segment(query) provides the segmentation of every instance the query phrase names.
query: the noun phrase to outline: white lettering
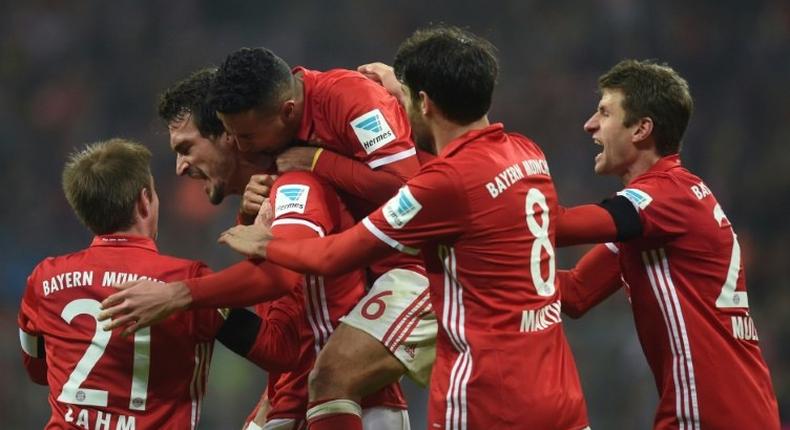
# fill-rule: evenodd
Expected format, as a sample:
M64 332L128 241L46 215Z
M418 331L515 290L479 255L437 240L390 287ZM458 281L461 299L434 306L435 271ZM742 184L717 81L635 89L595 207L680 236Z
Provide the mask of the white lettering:
M498 196L499 192L497 188L493 183L490 182L486 184L486 188L487 188L492 198L496 198Z
M112 414L108 412L106 415L101 411L98 411L95 426L95 430L110 430L110 423L112 416Z
M522 318L520 330L523 332L534 332L543 330L562 321L560 316L561 306L561 301L556 301L536 310L524 310L522 313Z
M702 181L697 184L691 186L691 190L698 199L700 200L712 194L710 190Z
M72 406L69 406L67 412L64 417L64 420L69 423L74 422L73 411L71 407Z
M83 409L79 412L77 420L75 424L76 426L80 426L86 429L89 429L89 423L88 410L87 409Z
M529 159L522 162L524 169L527 173L527 175L535 175L540 174L550 176L549 168L546 160L540 159Z
M132 416L120 415L115 430L135 430L135 418L136 417Z
M733 335L736 339L757 341L759 340L754 322L751 317L747 315L748 316L732 316L731 319Z
M50 294L49 283L48 281L44 280L42 284L43 286L44 295L46 296Z
M525 176L518 163L516 163L506 168L494 177L491 182L486 183L486 188L490 195L494 198L498 197L503 192L519 180L524 178Z

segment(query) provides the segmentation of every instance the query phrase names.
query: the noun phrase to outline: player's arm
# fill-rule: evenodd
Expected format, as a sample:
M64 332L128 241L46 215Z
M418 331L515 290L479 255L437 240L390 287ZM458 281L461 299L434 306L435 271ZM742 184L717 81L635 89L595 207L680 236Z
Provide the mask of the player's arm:
M264 315L260 316L244 308L232 309L222 322L215 338L233 352L247 359L268 372L282 372L291 370L298 361L299 351L298 315L290 305L274 306ZM284 298L279 300L288 300L291 298Z
M454 181L460 176L450 166L435 164L413 179L382 207L354 227L339 234L322 238L294 241L274 240L264 226L238 226L224 232L219 241L246 255L254 255L295 270L326 275L342 273L354 268L363 267L395 250L416 256L425 240L451 237L463 231L468 211L466 199Z
M590 309L609 297L622 286L621 275L616 246L610 243L597 245L584 255L572 270L558 270L557 276L562 298L562 309L564 313L573 318L579 318Z
M561 247L582 244L601 243L619 241L626 241L633 238L638 237L642 234L642 224L638 213L631 202L625 197L619 195L605 200L599 204L588 204L562 209L557 221L556 240L557 246Z
M45 354L44 338L37 326L37 304L32 285L32 277L29 277L27 287L21 303L20 310L18 316L19 335L22 352L23 364L28 375L33 382L42 385L48 385L47 378L47 366Z

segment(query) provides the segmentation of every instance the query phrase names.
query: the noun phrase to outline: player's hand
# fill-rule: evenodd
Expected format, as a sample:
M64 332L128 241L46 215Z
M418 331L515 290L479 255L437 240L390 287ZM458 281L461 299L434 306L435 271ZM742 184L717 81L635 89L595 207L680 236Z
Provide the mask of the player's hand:
M175 312L187 308L191 300L191 295L185 283L177 282L165 284L148 280L143 280L124 283L117 287L120 291L106 298L101 305L103 310L98 317L99 321L107 321L103 328L106 332L119 327L124 327L122 335L126 336L162 320Z
M319 148L313 147L292 147L287 149L278 155L276 161L278 171L282 173L292 171L311 171L314 157Z
M263 225L268 228L270 228L272 224L274 217L274 212L271 205L270 200L266 200L260 205L260 209L253 223Z
M272 239L271 231L269 227L262 224L246 225L238 225L227 230L220 235L218 242L227 245L232 249L250 258L266 258L266 248L268 244Z
M366 77L380 84L391 94L396 97L401 104L405 106L405 97L401 83L397 78L392 67L380 62L374 62L359 66L357 70Z
M242 218L250 223L256 218L260 211L262 203L266 201L269 195L274 182L278 177L274 175L261 174L257 174L251 176L249 181L242 196L240 211Z

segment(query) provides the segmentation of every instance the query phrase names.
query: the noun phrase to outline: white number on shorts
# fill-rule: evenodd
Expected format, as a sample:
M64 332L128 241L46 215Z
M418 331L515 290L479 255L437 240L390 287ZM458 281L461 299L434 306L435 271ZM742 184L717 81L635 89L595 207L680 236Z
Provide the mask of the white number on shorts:
M538 295L543 296L552 296L555 292L555 256L553 247L549 237L549 209L544 194L539 190L535 188L531 188L527 194L526 199L526 221L530 232L535 238L533 242L530 259L530 265L531 275ZM542 278L541 265L543 249L548 254L549 260L549 271L547 280ZM540 208L539 212L535 212L535 206ZM537 219L540 215L541 222L539 225Z
M713 215L720 227L724 227L725 223L730 226L733 240L730 263L728 269L726 278L716 302L716 308L748 308L748 297L745 291L735 292L739 275L741 258L741 252L737 237L720 205L716 204L714 208Z
M111 332L102 330L97 318L101 309L98 301L91 299L78 299L67 304L60 315L69 325L76 316L84 314L89 315L96 320L96 328L90 344L65 383L58 400L65 403L89 406L99 406L106 407L108 403L108 392L103 390L80 388L103 354L111 337ZM132 383L129 408L133 410L145 410L149 375L150 355L150 328L144 328L134 334L134 353Z

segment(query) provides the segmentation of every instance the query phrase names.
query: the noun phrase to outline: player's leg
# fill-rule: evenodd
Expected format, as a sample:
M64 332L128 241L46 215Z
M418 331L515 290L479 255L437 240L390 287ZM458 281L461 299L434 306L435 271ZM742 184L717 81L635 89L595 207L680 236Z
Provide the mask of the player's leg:
M310 379L311 408L308 412L308 419L313 429L338 429L353 423L354 428L361 428L359 402L361 398L397 381L405 372L422 385L427 383L435 354L436 321L431 310L428 294L428 281L424 276L408 270L394 269L378 278L369 292L343 320L320 353ZM399 430L404 427L398 426L388 428Z

